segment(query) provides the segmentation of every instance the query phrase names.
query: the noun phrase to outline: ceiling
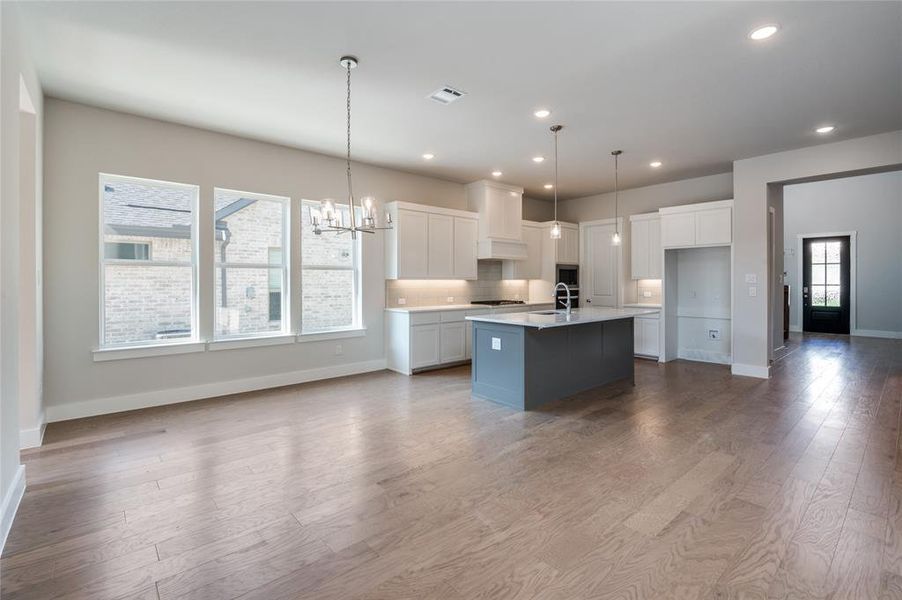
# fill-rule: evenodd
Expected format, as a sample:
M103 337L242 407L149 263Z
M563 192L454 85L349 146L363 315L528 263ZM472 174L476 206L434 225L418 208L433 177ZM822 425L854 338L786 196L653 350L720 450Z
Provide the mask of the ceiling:
M542 185L553 180L551 124L560 122L560 196L578 197L613 188L612 149L621 149L621 187L632 187L728 171L732 160L902 128L902 3L898 2L447 2L349 3L102 2L22 3L21 10L37 68L48 95L334 155L344 154L344 74L337 61L343 53L358 55L361 66L352 75L354 156L361 161L462 182L491 177L492 169L504 171L501 180L524 186L530 196L551 197ZM467 91L465 98L444 107L425 98L444 84ZM774 37L758 43L746 37L752 28L773 21L782 27ZM812 130L825 122L836 125L835 133L822 137ZM542 106L554 111L549 119L537 120L532 113ZM530 160L535 154L549 157L542 165ZM665 163L657 170L647 166L655 158Z

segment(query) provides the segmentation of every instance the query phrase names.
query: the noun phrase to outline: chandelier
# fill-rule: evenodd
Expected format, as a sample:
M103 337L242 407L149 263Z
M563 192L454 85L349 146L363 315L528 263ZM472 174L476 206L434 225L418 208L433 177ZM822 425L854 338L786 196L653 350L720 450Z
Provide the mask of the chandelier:
M393 229L391 214L385 213L385 226L379 226L376 220L375 199L371 196L364 196L360 198L360 221L358 225L353 192L351 165L351 70L358 66L358 59L353 56L341 56L339 63L346 71L346 114L347 118L346 137L346 165L348 196L348 223L345 224L341 214L337 211L335 202L330 199L322 200L319 215L311 214L311 220L314 234L320 235L325 231L331 231L338 234L350 233L352 239L356 239L358 232L371 234L378 230Z

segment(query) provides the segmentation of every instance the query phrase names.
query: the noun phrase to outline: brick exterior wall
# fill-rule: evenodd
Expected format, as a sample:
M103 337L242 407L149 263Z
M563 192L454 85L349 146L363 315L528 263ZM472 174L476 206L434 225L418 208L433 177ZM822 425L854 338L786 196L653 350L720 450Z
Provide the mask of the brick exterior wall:
M165 332L182 331L185 336L191 327L191 267L156 267L137 264L133 265L105 265L105 304L104 345L113 345L156 340ZM215 276L215 332L217 336L280 331L281 323L270 319L270 291L280 292L278 270L245 268L226 268L226 306L222 301L222 268L217 266ZM303 269L302 316L305 331L311 332L354 325L353 270ZM282 206L276 202L257 201L220 220L232 234L226 248L226 262L270 264L270 251L281 247ZM328 233L314 237L309 224L309 211L304 207L302 226L302 265L323 265L352 266L350 236ZM151 261L191 261L191 242L183 238L114 235L106 234L105 242L149 243ZM216 210L236 201L237 196L222 193L217 196ZM215 250L215 261L220 263L224 241L218 233ZM271 289L270 270L274 274Z

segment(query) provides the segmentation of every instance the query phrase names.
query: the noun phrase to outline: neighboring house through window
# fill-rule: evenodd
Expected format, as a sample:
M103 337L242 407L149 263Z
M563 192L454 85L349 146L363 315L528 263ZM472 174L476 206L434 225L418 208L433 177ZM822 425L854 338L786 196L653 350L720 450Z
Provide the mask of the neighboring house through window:
M303 333L318 333L334 330L350 329L360 326L360 273L359 240L353 241L348 233L339 234L326 230L320 235L314 235L311 220L311 213L318 214L319 202L303 201L301 207L301 259L302 277L301 286L302 308L301 320ZM346 224L349 220L346 207L335 207L342 221Z
M215 322L214 337L219 339L265 335L288 332L288 325L285 293L288 277L286 255L288 240L287 232L288 198L215 188L214 193L215 249Z
M100 205L102 228L100 244L101 320L100 347L132 346L190 340L197 338L196 315L197 279L195 246L198 187L193 185L100 174Z

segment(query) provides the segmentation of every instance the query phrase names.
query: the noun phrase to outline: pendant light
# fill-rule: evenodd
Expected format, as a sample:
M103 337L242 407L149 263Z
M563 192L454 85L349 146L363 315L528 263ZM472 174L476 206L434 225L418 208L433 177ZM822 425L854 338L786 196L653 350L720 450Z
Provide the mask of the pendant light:
M356 239L358 232L371 234L378 230L393 229L391 215L386 212L385 221L385 226L376 226L375 199L371 196L365 196L360 199L361 224L358 225L352 183L351 160L351 70L358 66L358 59L353 56L342 56L338 62L346 72L346 114L347 118L346 137L346 166L348 193L348 214L349 223L345 225L341 216L336 210L334 202L330 199L324 199L321 203L320 215L311 215L314 233L319 236L324 229L338 234L350 233L352 239Z
M618 247L621 243L621 236L619 230L619 157L622 153L622 150L615 150L610 153L614 156L615 176L615 231L612 237L612 244Z
M560 125L552 125L549 130L553 133L554 141L554 220L550 232L551 239L561 239L561 226L558 220L557 215L558 176L558 132L564 128Z

